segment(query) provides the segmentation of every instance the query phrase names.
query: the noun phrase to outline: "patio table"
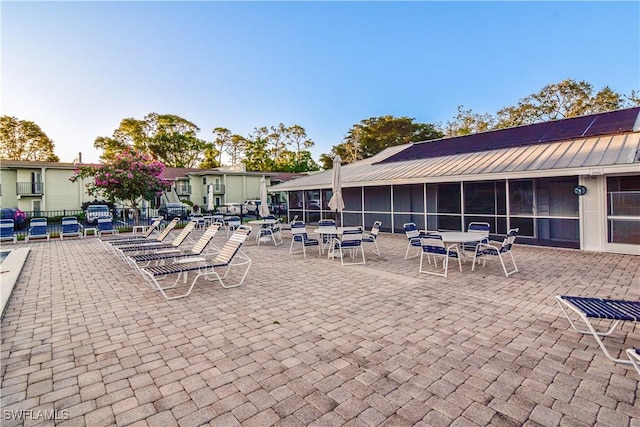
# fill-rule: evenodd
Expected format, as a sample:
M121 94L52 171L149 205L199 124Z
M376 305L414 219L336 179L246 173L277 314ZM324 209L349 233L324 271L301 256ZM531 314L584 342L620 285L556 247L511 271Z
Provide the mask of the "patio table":
M438 232L446 246L448 244L458 244L458 253L462 255L462 260L465 261L467 257L465 253L462 249L462 244L469 242L480 242L487 237L484 234L476 232Z
M343 234L345 230L355 230L361 227L341 227L325 226L314 229L313 232L319 235L321 241L323 241L323 237L326 236L328 237L328 248L332 247L331 243L334 236L338 238ZM325 255L324 254L324 245L320 245L321 254ZM332 257L332 251L328 251L328 257Z

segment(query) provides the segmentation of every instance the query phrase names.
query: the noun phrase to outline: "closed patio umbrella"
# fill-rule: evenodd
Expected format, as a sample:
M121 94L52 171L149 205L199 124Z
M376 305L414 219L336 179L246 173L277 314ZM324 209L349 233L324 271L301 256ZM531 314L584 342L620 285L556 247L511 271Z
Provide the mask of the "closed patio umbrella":
M260 201L259 212L260 216L264 217L269 215L269 210L267 198L267 194L266 181L264 175L260 181Z
M332 183L332 196L328 204L329 208L336 212L336 223L338 219L338 213L343 211L345 206L343 200L341 186L342 188L341 167L341 159L339 155L335 155L333 162Z
M207 206L207 210L212 213L215 209L214 200L214 196L213 185L209 183L208 187Z

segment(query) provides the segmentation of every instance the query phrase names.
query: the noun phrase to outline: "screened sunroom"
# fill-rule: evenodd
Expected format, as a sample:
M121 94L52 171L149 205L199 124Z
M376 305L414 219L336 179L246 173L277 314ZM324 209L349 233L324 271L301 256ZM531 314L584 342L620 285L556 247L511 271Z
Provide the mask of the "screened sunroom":
M368 229L375 220L383 221L382 231L402 233L404 223L413 222L425 230L463 230L473 221L489 222L494 237L506 234L509 228L519 228L519 241L523 243L590 250L640 254L640 216L639 107L588 116L477 134L388 148L376 156L342 167L344 210L339 216L343 225L362 225ZM336 216L327 206L331 196L331 171L325 171L272 187L272 191L287 191L289 199L289 214L312 224L325 217Z

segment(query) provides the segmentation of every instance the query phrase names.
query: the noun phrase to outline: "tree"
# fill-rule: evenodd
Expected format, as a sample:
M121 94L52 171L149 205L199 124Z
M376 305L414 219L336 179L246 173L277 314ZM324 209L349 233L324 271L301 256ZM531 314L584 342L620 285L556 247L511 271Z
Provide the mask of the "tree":
M486 131L491 129L495 123L495 119L489 114L482 115L474 112L470 109L465 109L461 104L457 110L458 112L455 118L446 122L443 130L444 136L451 137L464 135Z
M170 186L170 182L160 176L164 168L163 163L153 160L149 155L141 153L132 149L126 148L112 159L100 165L81 165L74 171L74 175L69 179L73 182L80 180L89 179L86 189L88 194L97 197L103 197L112 202L119 201L128 201L131 208L136 208L139 199L152 200Z
M629 107L640 104L639 92L633 90L629 96L621 95L607 86L596 92L589 82L567 79L561 82L547 85L537 92L520 99L516 105L503 108L496 113L495 117L490 114L479 114L459 106L457 115L451 120L446 122L442 129L445 135L451 137L497 129L534 124L541 122L611 111Z
M246 141L244 151L244 161L247 171L268 171L273 170L273 162L270 156L268 145L268 137L265 126L261 128L255 128L253 132Z
M242 158L247 142L247 139L239 135L234 134L231 138L230 142L226 147L226 152L231 158L231 164L234 165L238 164Z
M341 143L333 147L330 154L321 155L320 159L324 168L331 167L329 162L336 154L340 155L344 164L371 157L389 147L415 142L441 138L444 134L431 124L416 123L413 118L405 117L396 117L388 115L363 119L360 123L353 125Z
M567 79L561 82L547 85L538 92L525 97L518 101L517 105L501 109L497 113L496 129L530 124L616 110L628 106L632 98L623 96L607 86L595 93L592 85L585 81L576 81L572 79Z
M113 160L120 153L129 148L150 155L163 163L168 167L195 167L201 159L205 146L205 142L196 136L200 129L193 123L179 116L167 114L150 113L141 120L130 118L123 119L112 137L98 137L94 143L95 147L104 151L100 159L107 160Z
M218 154L217 158L214 158L212 163L217 163L218 166L222 165L222 155L225 150L231 143L232 135L230 130L226 128L221 127L217 127L212 130L215 138L212 144L214 149ZM213 150L210 151L213 153Z
M41 129L38 125L33 122L24 120L20 120L15 117L7 116L2 116L0 119L0 159L8 160L42 161L59 162L58 156L54 154L54 143Z

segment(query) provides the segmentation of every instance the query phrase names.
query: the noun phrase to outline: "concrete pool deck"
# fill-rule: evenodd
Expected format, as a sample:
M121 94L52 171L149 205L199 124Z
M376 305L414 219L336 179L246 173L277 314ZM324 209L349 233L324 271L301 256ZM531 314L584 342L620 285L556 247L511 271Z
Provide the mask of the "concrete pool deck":
M471 273L469 262L459 272L452 263L447 279L418 273L418 257L404 262L405 236L382 234L379 241L382 257L377 257L367 248L367 265L343 267L310 249L307 256L288 254L290 238L276 248L249 240L243 248L254 262L243 286L232 290L201 280L189 297L169 302L99 244L96 238L17 244L31 249L2 319L1 380L3 426L41 424L67 426L198 426L274 426L409 426L508 426L640 426L640 378L632 367L609 362L592 338L574 332L553 299L557 293L640 300L640 258L628 255L604 254L516 245L514 252L520 271L506 279L497 261ZM605 341L615 351L640 345L640 325L627 322Z

